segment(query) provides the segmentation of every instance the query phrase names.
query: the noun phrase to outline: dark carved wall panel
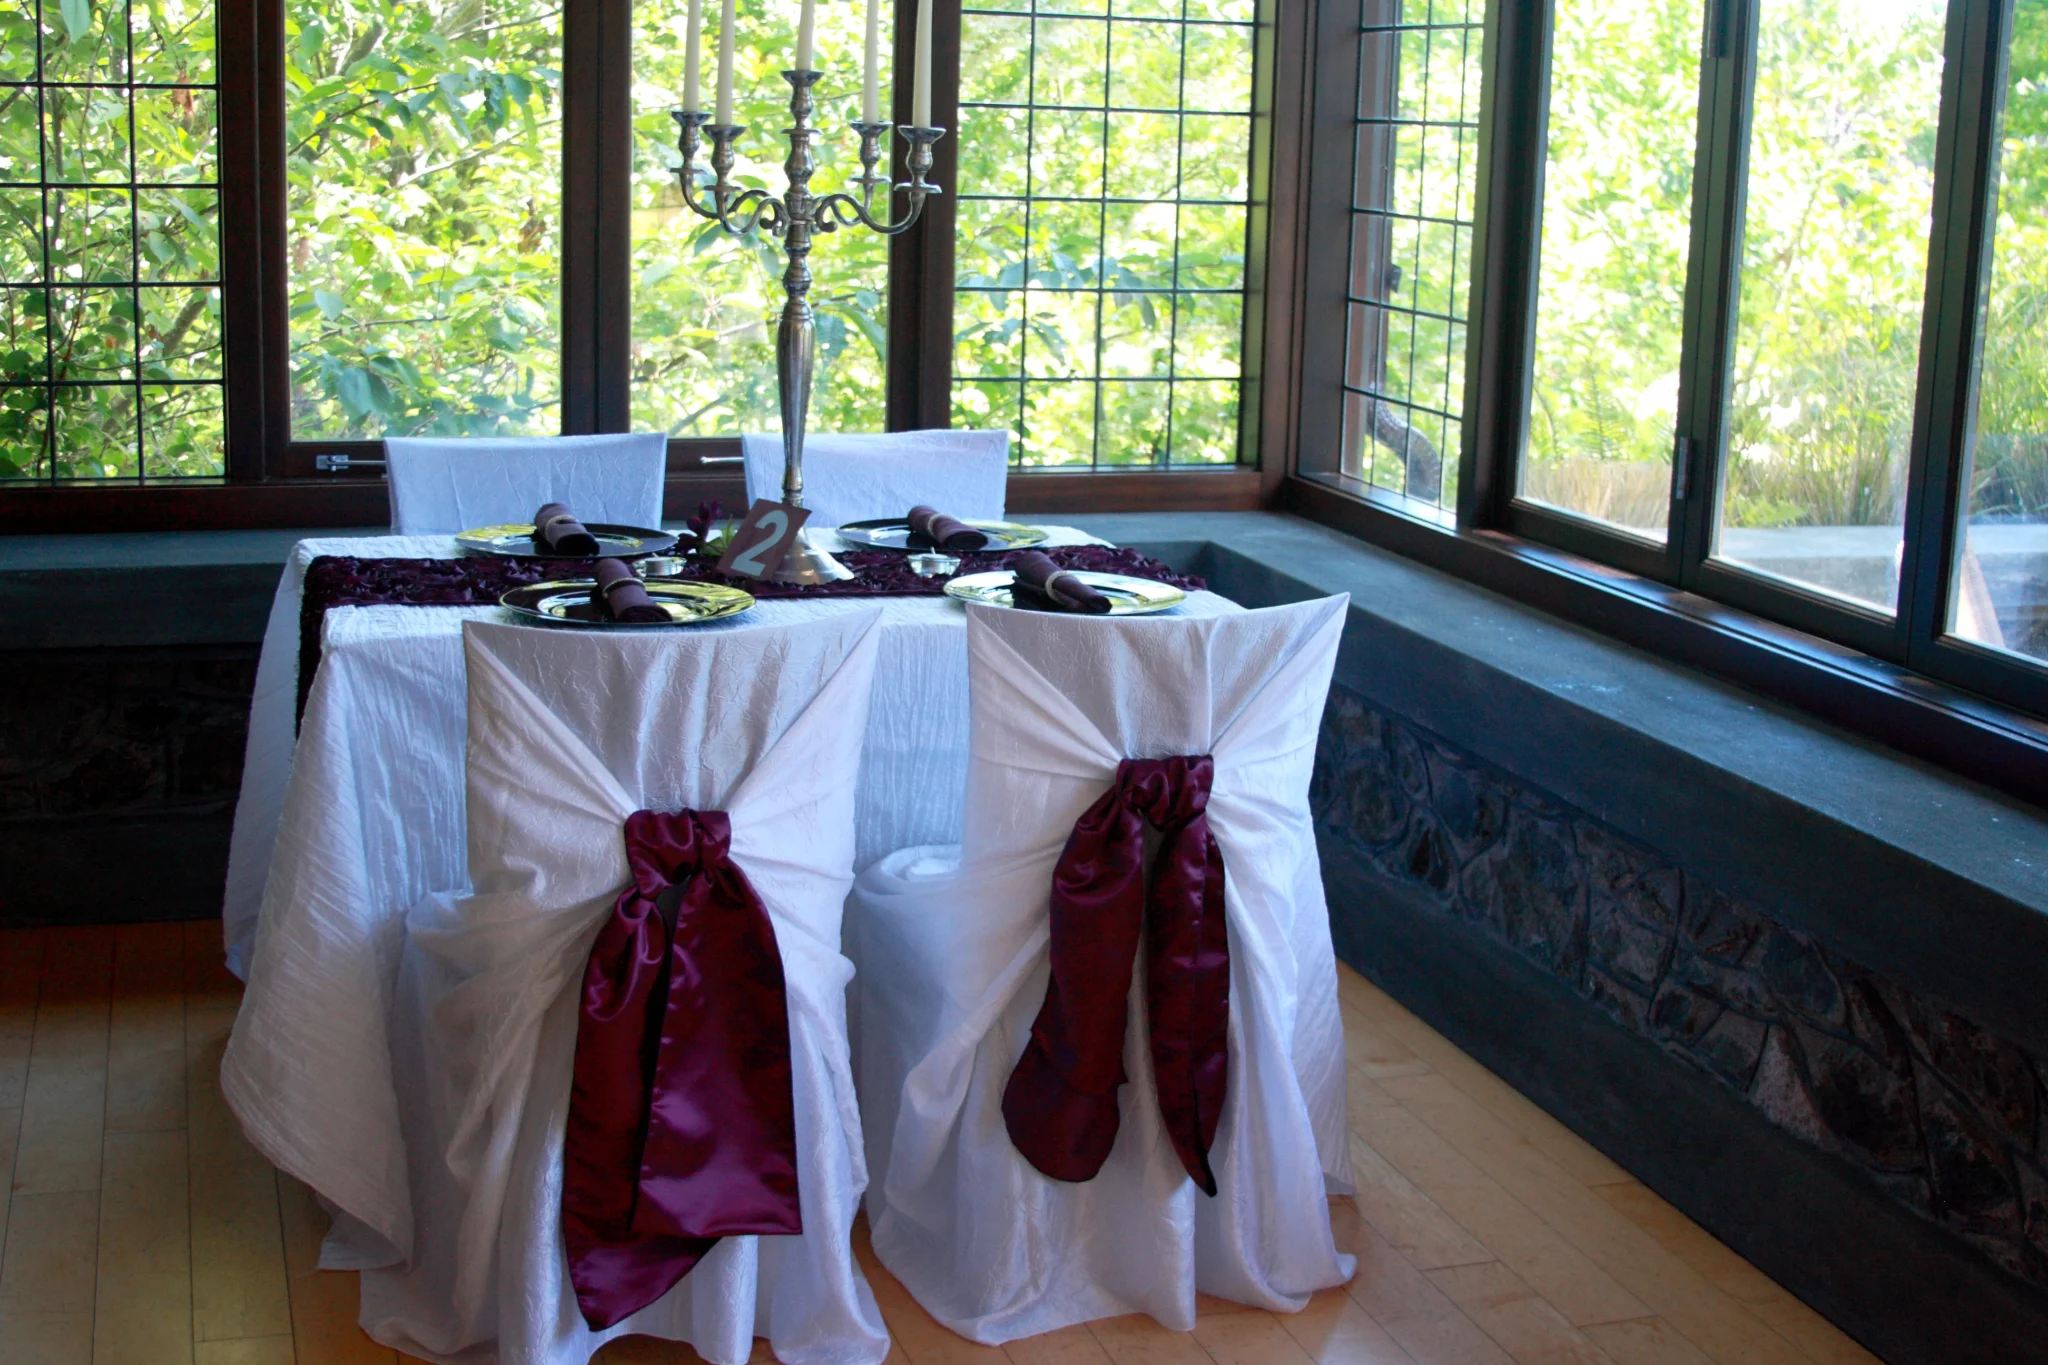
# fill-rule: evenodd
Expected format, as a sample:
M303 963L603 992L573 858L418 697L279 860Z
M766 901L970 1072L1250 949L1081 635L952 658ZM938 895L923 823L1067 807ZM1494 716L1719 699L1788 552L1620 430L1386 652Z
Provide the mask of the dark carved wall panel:
M10 869L0 884L0 924L202 917L218 913L227 837L239 781L256 660L253 647L203 647L161 650L16 651L0 654L0 866Z
M1709 1078L1740 1093L1775 1125L1854 1163L1893 1199L1968 1240L2012 1274L2048 1290L2048 1064L1933 1000L1921 998L1774 921L1767 906L1745 903L1543 792L1384 713L1340 685L1334 688L1323 724L1312 796L1323 838L1341 839L1385 871L1427 889L1441 912L1470 922L1562 979L1617 1020Z

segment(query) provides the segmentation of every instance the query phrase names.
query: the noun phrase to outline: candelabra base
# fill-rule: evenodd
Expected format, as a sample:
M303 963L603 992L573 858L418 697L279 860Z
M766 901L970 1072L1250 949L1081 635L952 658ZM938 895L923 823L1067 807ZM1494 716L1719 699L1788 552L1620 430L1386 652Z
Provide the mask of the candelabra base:
M772 579L777 583L803 585L840 581L852 578L854 574L833 555L812 545L806 533L801 530Z

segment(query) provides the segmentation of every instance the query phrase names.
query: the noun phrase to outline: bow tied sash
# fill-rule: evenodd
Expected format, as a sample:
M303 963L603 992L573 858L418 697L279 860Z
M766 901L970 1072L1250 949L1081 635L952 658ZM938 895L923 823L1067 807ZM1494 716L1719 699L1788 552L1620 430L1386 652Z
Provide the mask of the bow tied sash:
M1005 1089L1002 1109L1013 1144L1036 1169L1057 1180L1087 1181L1101 1170L1117 1135L1130 984L1141 937L1144 943L1151 1054L1161 1117L1183 1167L1205 1194L1217 1193L1208 1157L1217 1129L1226 1083L1229 968L1222 857L1205 815L1214 769L1213 758L1204 756L1122 761L1111 789L1079 818L1056 865L1051 896L1050 981L1029 1041ZM1144 831L1148 824L1161 834L1146 878Z
M629 816L623 831L630 879L595 942L584 977L565 1139L563 1225L571 1279L584 1318L594 1330L610 1326L662 1297L725 1235L801 1233L791 1053L784 973L771 920L755 889L730 857L730 822L721 811L642 812Z

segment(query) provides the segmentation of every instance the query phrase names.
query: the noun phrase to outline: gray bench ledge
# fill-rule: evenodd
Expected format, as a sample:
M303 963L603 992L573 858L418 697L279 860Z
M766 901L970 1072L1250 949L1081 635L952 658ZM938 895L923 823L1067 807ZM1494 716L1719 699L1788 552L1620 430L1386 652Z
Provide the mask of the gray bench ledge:
M1863 964L1912 985L2037 1051L2048 1051L2048 816L2031 806L1697 672L1644 653L1301 518L1275 513L1116 514L1073 519L1106 538L1152 550L1210 577L1215 588L1252 606L1347 591L1353 606L1336 678L1381 707L1581 809Z
M1658 659L1300 518L1276 513L1156 513L1058 517L1210 576L1216 588L1255 606L1343 591L1353 599L1338 680L1383 708L1581 809L1870 967L1910 983L2040 1052L2048 1052L2048 822L2041 811L1682 667ZM352 532L287 530L0 538L0 647L14 649L249 644L259 641L280 567L297 539Z

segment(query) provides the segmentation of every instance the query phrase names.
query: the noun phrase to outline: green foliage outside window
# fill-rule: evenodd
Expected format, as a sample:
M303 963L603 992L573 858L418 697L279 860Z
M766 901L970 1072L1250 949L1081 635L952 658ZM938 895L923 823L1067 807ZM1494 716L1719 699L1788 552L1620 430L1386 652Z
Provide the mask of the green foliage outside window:
M2002 136L1990 290L1985 319L1970 512L1974 520L2048 521L2048 205L2048 0L2016 0Z
M206 0L45 0L0 0L0 480L127 480L219 475L224 467L214 72L214 15Z
M953 392L953 425L1012 429L1014 458L1026 466L1213 464L1237 460L1243 338L1254 3L1250 0L1041 0L975 1L963 13Z
M1724 526L1895 525L1903 515L1904 468L1919 362L1945 6L1932 0L1764 0L1736 367L1732 381ZM1663 525L1680 339L1674 326L1684 282L1701 10L1698 0L1629 0L1624 4L1562 6L1554 61L1539 339L1525 487L1628 526ZM2038 517L2048 506L2048 351L2040 345L2048 291L2048 0L2019 0L2003 146L1996 257L1987 304L1975 490L1979 510ZM1617 61L1612 34L1632 30L1630 62Z
M548 434L558 431L561 11L540 0L295 0L286 14L288 257L294 435L327 438L420 434Z
M635 428L688 437L779 430L773 337L783 300L781 246L759 231L737 239L684 205L678 180L678 129L670 113L682 104L686 7L681 1L642 2L635 12L634 88L632 413ZM818 364L809 422L811 431L873 431L882 429L886 349L887 239L857 227L813 238L811 303L817 315ZM749 129L737 144L736 183L782 194L790 86L779 73L793 60L796 5L740 7L734 117ZM854 0L829 0L818 8L814 63L826 73L816 89L814 193L840 190L859 172L858 139L846 125L859 116L865 6ZM701 86L707 105L714 93L715 2L706 0L705 66ZM882 58L884 117L893 65L885 35ZM708 137L697 161L702 182L710 182Z

